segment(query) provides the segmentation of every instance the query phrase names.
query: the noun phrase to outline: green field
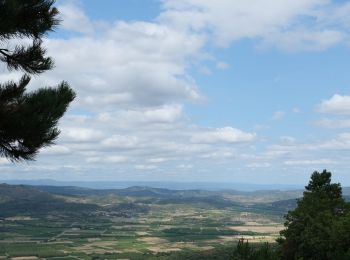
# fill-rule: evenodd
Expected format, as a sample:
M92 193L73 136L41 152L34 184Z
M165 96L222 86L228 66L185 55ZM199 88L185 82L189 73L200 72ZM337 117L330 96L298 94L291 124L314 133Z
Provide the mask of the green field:
M171 259L182 254L188 254L225 248L229 250L242 237L254 243L273 242L278 236L279 230L283 228L282 224L284 211L273 207L269 204L254 204L256 199L250 194L240 196L240 202L231 195L224 193L214 193L198 191L194 192L171 192L159 191L154 194L131 192L124 194L113 192L87 192L83 194L67 194L63 195L56 191L52 192L32 190L30 199L27 195L21 198L21 191L24 195L29 187L16 187L16 198L12 196L10 192L13 186L2 186L0 190L0 195L3 201L0 205L0 259L79 259ZM271 204L271 199L265 199ZM245 202L241 202L245 196ZM30 208L22 205L30 205Z

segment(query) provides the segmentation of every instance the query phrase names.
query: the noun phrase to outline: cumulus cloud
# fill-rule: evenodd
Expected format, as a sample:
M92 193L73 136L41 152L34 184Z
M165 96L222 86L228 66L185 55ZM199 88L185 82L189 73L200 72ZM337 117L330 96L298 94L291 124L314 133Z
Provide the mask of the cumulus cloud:
M86 34L87 33L92 33L94 30L94 26L90 20L83 11L82 9L75 5L71 3L59 6L60 14L60 18L62 21L62 27L66 30L82 33Z
M322 149L339 151L342 150L350 150L350 133L345 133L347 132L339 134L334 138L330 139L319 143L317 146L318 148Z
M65 138L70 141L77 142L82 142L87 141L92 142L90 141L95 141L102 137L102 135L101 131L95 130L96 129L77 127L66 127L68 128L63 128L63 130L62 137Z
M117 21L104 28L96 35L87 36L83 35L74 35L67 39L46 39L45 44L49 52L55 60L56 68L34 80L31 86L51 84L56 84L63 78L69 81L78 94L76 105L86 109L103 111L123 107L145 107L160 106L172 103L187 101L196 102L203 99L196 83L186 70L191 59L195 60L200 53L204 43L203 37L195 34L191 35L161 24L149 22L129 22ZM62 13L67 11L63 8Z
M176 168L180 165L189 162L201 161L207 158L214 158L222 160L235 158L238 152L233 149L237 146L242 151L250 151L249 145L254 141L256 135L231 127L212 129L205 128L188 123L188 119L183 117L172 120L161 120L156 116L157 120L147 118L145 121L142 117L125 116L126 111L121 111L108 114L105 113L87 116L70 116L64 117L61 123L62 129L69 129L65 135L61 135L58 141L58 145L43 151L38 157L38 161L45 164L49 163L55 164L53 155L58 156L71 165L81 165L83 161L89 163L89 167L98 167L102 172L114 164L118 164L117 168L124 167L126 171L132 174L134 170L160 170L165 171Z
M335 94L334 96L327 100L322 101L316 108L318 112L323 113L327 113L341 115L350 115L350 96Z
M135 147L138 143L138 139L135 137L126 136L118 135L114 135L110 137L103 140L102 143L103 146L109 148L116 148L120 149L131 148Z
M195 143L210 143L223 142L232 143L249 142L253 141L256 137L256 133L247 133L235 128L229 127L223 127L225 128L211 129L196 133L192 136L191 141Z
M186 113L186 102L201 102L204 98L192 74L194 68L210 75L215 70L206 63L209 59L220 70L229 69L229 64L224 61L219 61L209 53L205 53L206 47L213 43L218 47L228 46L235 41L247 38L257 40L259 46L273 46L287 51L320 50L331 47L347 39L347 32L344 28L348 21L349 5L344 10L327 0L251 0L241 1L219 0L162 0L162 12L154 21L95 21L89 18L79 6L70 4L59 7L63 20L62 28L69 32L65 38L48 38L44 43L57 63L55 69L33 79L29 88L46 85L55 85L62 79L67 80L77 92L77 98L70 110L60 122L62 133L57 141L58 145L43 149L38 158L38 165L15 169L19 172L39 171L44 174L56 173L69 178L74 174L91 174L93 180L100 172L104 176L111 172L110 179L123 174L129 176L142 171L168 173L172 171L212 172L214 163L227 164L236 170L261 168L270 169L276 164L292 167L302 164L328 163L319 153L327 153L337 149L350 149L350 137L345 133L328 140L300 143L289 137L281 138L280 143L264 147L255 133L235 128L235 124L213 128L197 126ZM347 96L336 95L329 100L322 102L319 107L319 112L346 115L350 112ZM4 81L14 76L18 78L20 74L10 74L0 67L0 81ZM283 118L284 112L278 110L274 115L275 120ZM256 129L267 130L269 126L257 125ZM4 159L0 159L0 165L10 164ZM307 152L310 160L301 158ZM302 20L307 21L304 27L300 24ZM329 155L330 161L338 160ZM59 156L60 162L52 155ZM60 165L64 159L65 166Z
M203 33L209 31L213 41L219 46L227 46L234 41L246 38L251 39L258 39L262 40L263 45L271 45L289 51L312 50L322 50L333 46L347 39L349 5L348 3L337 3L327 0L288 0L284 1L272 0L257 0L239 1L221 0L217 1L203 0L162 0L164 11L160 16L158 20L171 24L176 27L185 30L194 31Z
M121 113L122 116L134 121L149 123L170 123L175 122L183 117L183 110L181 105L177 104L178 105L165 105L160 107L148 108L140 110L127 110Z

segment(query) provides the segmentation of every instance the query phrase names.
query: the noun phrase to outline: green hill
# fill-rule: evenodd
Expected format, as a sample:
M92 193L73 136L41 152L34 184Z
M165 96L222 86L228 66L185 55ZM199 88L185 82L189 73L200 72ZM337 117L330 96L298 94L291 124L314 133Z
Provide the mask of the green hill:
M68 214L76 214L87 213L98 209L98 205L91 204L77 203L69 202L52 194L31 187L19 185L20 186L15 186L4 184L0 184L0 217L6 217L20 215L36 215L49 214L54 212L58 212Z

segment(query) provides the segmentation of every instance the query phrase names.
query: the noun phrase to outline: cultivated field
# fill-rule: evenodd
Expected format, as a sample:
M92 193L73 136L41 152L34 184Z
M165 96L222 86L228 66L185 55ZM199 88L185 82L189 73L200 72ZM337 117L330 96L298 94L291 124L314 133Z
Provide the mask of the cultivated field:
M122 196L113 194L107 195L70 196L54 195L65 201L80 203L87 205L93 204L100 207L91 211L74 212L62 210L39 215L34 212L18 212L15 216L3 217L0 221L0 259L117 259L165 259L178 252L185 252L209 250L222 246L231 247L242 237L252 242L274 242L283 226L282 212L272 210L268 207L264 210L261 205L255 207L251 205L238 204L231 200L231 204L223 206L220 201L203 203L203 199L192 199L188 202L171 200L166 202L151 196ZM125 207L114 209L119 205Z

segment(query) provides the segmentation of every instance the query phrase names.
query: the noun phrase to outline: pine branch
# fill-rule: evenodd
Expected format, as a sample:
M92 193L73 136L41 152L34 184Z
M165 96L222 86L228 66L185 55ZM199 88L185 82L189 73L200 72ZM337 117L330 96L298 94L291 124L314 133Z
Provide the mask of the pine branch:
M21 46L16 46L14 50L10 53L9 49L0 49L0 54L2 54L2 57L0 57L0 60L6 63L9 70L16 70L20 69L28 73L33 74L38 74L53 68L53 60L49 57L45 57L46 49L42 48L40 40L34 40L31 46L27 47Z
M60 132L57 127L58 121L65 112L71 102L75 98L75 94L65 81L55 88L42 88L30 93L25 93L25 88L29 82L29 77L25 75L18 84L10 82L0 86L0 156L4 156L13 161L32 160L41 148L52 145Z
M75 93L66 82L63 82L55 88L40 88L36 91L28 93L25 90L30 81L29 75L24 75L18 83L11 81L4 84L0 84L0 157L6 157L13 161L33 160L40 149L44 147L52 145L60 132L57 127L58 121L63 115L68 107L75 97ZM42 46L41 37L48 32L52 31L59 22L57 18L58 11L53 6L55 0L0 0L0 42L10 39L27 37L33 40L31 46L18 45L12 49L0 48L0 61L6 63L9 70L21 70L31 74L38 74L53 68L53 60L49 57L45 57L46 51Z
M59 11L52 5L56 2L53 0L2 0L0 3L0 39L9 39L15 37L22 37L39 38L48 32L52 31L58 25L60 21L57 17Z

